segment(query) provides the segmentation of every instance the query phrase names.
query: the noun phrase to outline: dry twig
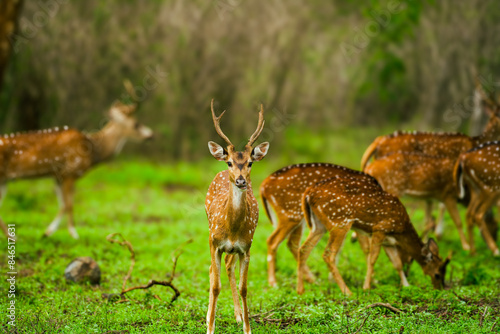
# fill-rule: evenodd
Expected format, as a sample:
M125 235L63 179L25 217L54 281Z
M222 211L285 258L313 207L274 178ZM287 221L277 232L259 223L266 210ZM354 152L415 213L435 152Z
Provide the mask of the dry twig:
M375 303L370 305L369 305L364 308L365 309L377 307L382 307L386 308L395 313L402 313L403 311L387 303Z
M250 316L255 322L264 324L265 323L270 323L279 324L281 328L282 327L287 327L287 326L295 324L299 322L299 319L291 317L281 318L272 318L276 311L280 310L286 307L286 305L264 312L258 313L259 314L254 314Z
M482 327L483 326L483 322L485 317L487 313L488 307L486 306L482 315L479 322L479 327Z
M363 327L370 315L369 313L363 320L361 324L354 334L358 334Z
M127 247L131 255L131 263L128 271L126 275L123 280L122 289L120 295L122 300L118 302L123 302L124 295L129 292L138 289L148 289L155 285L158 285L170 287L175 293L170 302L171 305L180 295L180 291L174 286L172 282L175 276L175 272L178 258L182 253L182 247L192 242L192 239L190 239L179 246L173 253L172 258L173 264L171 273L170 277L167 281L163 281L151 280L145 285L136 286L128 288L125 287L129 278L130 278L135 265L135 253L132 244L128 241L124 239L120 233L114 233L107 236L107 240L112 243L118 243L119 245ZM114 238L116 237L121 238L121 241ZM157 296L155 295L155 298L162 300Z

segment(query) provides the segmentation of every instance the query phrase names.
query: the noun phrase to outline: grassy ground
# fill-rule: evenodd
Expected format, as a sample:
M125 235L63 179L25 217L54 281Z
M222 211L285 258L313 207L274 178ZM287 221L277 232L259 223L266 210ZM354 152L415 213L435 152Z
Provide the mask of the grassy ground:
M123 158L110 164L96 168L78 183L75 201L75 217L80 240L71 239L64 224L51 238L40 238L48 224L57 213L57 203L52 180L18 181L9 185L9 193L0 212L4 221L16 224L18 239L16 246L16 268L18 272L16 288L17 327L8 327L5 315L8 301L6 292L0 295L0 301L4 308L0 328L7 332L20 333L204 333L208 298L209 276L208 224L204 211L204 195L215 173L226 166L213 160L195 163L160 164ZM446 276L451 289L440 291L433 290L428 278L415 263L409 276L410 288L400 288L398 276L383 254L376 263L375 284L371 291L361 290L366 264L358 244L346 243L339 261L339 268L354 296L344 297L335 284L328 280L328 271L321 257L326 242L325 237L313 252L308 262L318 278L315 284L306 284L306 294L300 296L295 293L296 269L294 260L283 244L278 253L278 271L279 289L268 288L266 269L266 239L273 229L261 209L261 218L253 242L249 276L249 303L253 333L486 333L500 332L500 260L493 258L476 230L478 255L472 256L461 250L456 231L448 215L446 222L446 236L438 242L443 256L451 249L454 254ZM369 132L360 139L351 133L340 134L335 138L325 140L310 157L288 158L286 152L274 158L272 148L268 159L256 164L252 173L255 193L263 179L274 170L288 163L322 160L356 167L362 152L371 139ZM129 253L125 248L106 242L106 235L118 231L135 246L137 264L127 286L145 284L151 279L164 280L171 271L173 251L187 240L194 241L183 247L173 282L181 292L179 299L169 306L172 293L168 288L157 286L149 290L137 290L127 294L128 302L102 299L102 293L118 293L129 266ZM71 260L79 256L91 256L99 263L102 273L101 287L66 283L62 273ZM227 278L222 274L223 289L218 304L216 327L217 333L241 333L243 328L234 321L232 301ZM417 230L422 230L423 205L406 201ZM389 303L403 311L397 314L385 308L367 306L378 302ZM3 273L8 272L6 255L2 255L0 266ZM6 281L2 280L2 291L7 291ZM5 254L5 241L1 254Z

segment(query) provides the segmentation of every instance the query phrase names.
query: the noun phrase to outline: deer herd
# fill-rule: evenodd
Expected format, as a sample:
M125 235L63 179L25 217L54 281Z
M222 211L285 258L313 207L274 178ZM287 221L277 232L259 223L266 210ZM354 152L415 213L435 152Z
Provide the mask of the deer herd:
M286 239L288 248L297 262L297 293L304 293L304 281L313 282L314 276L306 263L310 253L325 233L329 235L323 258L342 293L351 294L337 266L337 259L349 231L353 230L366 257L367 268L363 289L370 289L376 262L382 247L398 273L403 286L409 285L404 266L416 261L436 288L443 288L446 268L451 256L444 259L440 256L437 243L431 238L424 242L415 229L400 198L407 195L426 201L426 232L433 228L432 201L437 200L447 209L457 229L462 248L472 253L476 251L474 239L474 226L478 227L488 247L495 256L500 255L496 241L498 226L492 215L492 207L498 204L500 197L500 140L500 105L481 91L485 108L490 118L482 134L473 138L459 133L398 132L376 138L361 158L361 171L327 163L292 164L271 174L260 185L260 194L264 209L274 228L267 240L268 284L276 287L276 256L279 245ZM226 143L225 147L211 141L207 144L214 159L227 163L227 169L217 174L208 189L205 205L209 225L210 275L209 303L207 317L207 333L214 333L216 306L221 287L221 258L223 253L233 299L235 319L243 324L243 333L251 333L247 301L247 282L251 247L259 216L258 202L253 193L250 175L253 163L262 160L269 152L269 143L265 142L254 146L264 128L264 108L260 108L257 128L241 152L235 147L221 129L220 122L224 112L217 117L212 99L211 112L216 132ZM67 217L69 233L74 238L78 238L73 219L73 196L75 183L88 169L118 153L127 140L143 141L154 136L151 129L137 122L133 115L138 106L116 102L110 108L106 125L96 133L85 133L65 127L0 137L0 201L5 198L7 181L24 178L54 177L61 210L44 232L47 237L55 232L63 217ZM467 233L464 233L458 203L465 204ZM438 239L445 232L441 219L435 229ZM302 245L300 245L305 226L310 232ZM7 227L0 218L0 227L7 236ZM239 259L239 287L235 276Z

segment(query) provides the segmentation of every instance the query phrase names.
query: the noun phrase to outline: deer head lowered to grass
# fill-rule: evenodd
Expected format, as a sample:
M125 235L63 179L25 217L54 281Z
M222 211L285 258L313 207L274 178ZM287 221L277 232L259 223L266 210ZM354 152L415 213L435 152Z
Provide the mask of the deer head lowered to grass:
M440 258L437 245L431 238L426 245L421 241L409 219L408 214L398 198L382 190L378 184L357 178L336 176L322 181L306 190L302 198L302 208L307 224L310 229L310 234L299 250L297 292L301 295L304 291L303 278L305 274L305 267L308 256L324 234L329 231L330 236L323 257L342 292L349 295L351 294L336 266L336 259L347 233L351 229L371 236L367 261L367 271L363 288L370 289L375 263L378 257L381 247L383 247L392 263L400 275L403 285L408 285L403 269L402 258L411 257L421 266L425 274L430 275L434 288L443 288L445 272L449 257L444 261Z
M226 253L225 264L230 283L234 306L235 317L238 322L243 321L243 329L246 334L251 333L249 321L247 302L247 279L250 256L250 249L258 220L258 204L253 194L250 178L251 169L253 162L262 160L268 152L269 143L265 142L253 147L252 146L262 132L264 125L264 111L262 105L259 114L258 126L246 145L244 151L236 151L235 147L220 128L220 120L224 112L217 118L215 114L212 99L211 110L215 128L220 137L227 143L226 149L212 141L208 143L209 151L217 160L225 162L229 169L217 174L209 187L205 203L205 208L209 223L209 243L211 256L210 277L210 290L209 305L207 315L207 333L214 333L215 327L215 315L217 299L221 289L220 274L222 253ZM238 257L240 262L240 273L239 292L242 300L243 310L241 309L235 277L235 267Z
M102 130L94 133L85 134L77 130L66 127L41 130L36 132L6 135L0 138L0 200L6 196L6 185L8 181L16 179L51 177L56 179L56 192L58 196L60 207L59 212L45 232L44 236L49 236L55 232L64 216L67 215L69 232L74 239L78 238L73 219L73 204L74 184L85 172L98 163L108 160L121 151L124 144L128 139L139 141L153 137L153 133L151 129L137 122L133 115L137 105L127 105L117 101L111 107L108 114L109 120ZM0 220L0 226L7 236L6 225Z

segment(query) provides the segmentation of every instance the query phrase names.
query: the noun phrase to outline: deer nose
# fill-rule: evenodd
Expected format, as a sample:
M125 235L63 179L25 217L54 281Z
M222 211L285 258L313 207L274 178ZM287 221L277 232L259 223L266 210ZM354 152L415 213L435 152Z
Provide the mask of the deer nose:
M240 188L246 188L246 180L240 175L235 181L235 185Z

